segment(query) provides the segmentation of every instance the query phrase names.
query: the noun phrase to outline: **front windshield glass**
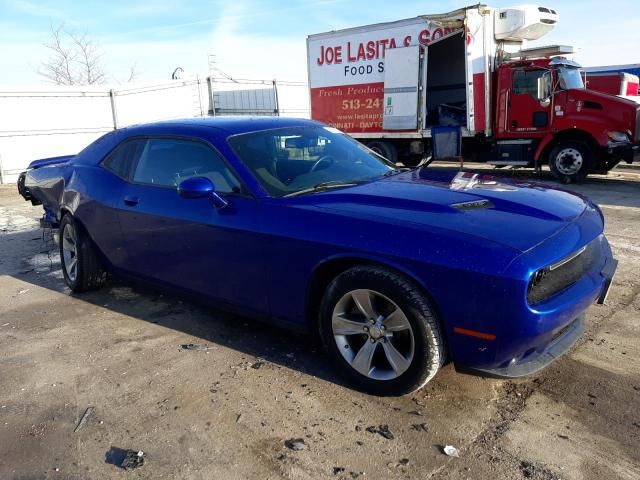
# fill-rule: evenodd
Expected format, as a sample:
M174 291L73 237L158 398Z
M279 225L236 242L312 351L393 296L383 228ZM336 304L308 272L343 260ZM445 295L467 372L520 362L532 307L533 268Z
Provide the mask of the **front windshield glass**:
M560 89L564 90L575 89L580 89L584 88L583 79L579 69L575 67L562 66L557 68L559 84Z
M278 197L309 189L328 182L334 186L364 181L379 177L395 169L394 165L355 140L334 128L318 126L307 126L303 127L281 128L231 136L228 141L232 148L271 196Z

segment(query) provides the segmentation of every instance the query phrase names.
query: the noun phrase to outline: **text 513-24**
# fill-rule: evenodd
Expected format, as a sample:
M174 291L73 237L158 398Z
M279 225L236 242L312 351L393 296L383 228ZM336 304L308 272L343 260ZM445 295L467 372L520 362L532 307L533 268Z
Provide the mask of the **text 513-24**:
M382 102L381 98L367 98L363 99L346 99L342 101L342 110L358 110L362 108L371 109L377 109L381 108Z

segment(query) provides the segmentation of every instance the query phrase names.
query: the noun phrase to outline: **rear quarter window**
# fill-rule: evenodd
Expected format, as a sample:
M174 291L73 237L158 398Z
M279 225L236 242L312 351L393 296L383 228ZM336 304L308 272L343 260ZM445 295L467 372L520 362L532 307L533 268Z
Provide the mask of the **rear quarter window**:
M104 168L112 172L125 180L130 180L132 173L132 171L136 164L145 145L145 140L139 139L137 140L129 140L119 145L101 164Z

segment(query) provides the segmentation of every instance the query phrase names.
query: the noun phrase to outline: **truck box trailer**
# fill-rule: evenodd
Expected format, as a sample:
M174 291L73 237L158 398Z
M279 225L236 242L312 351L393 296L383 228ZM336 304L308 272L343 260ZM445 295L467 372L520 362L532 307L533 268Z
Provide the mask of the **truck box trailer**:
M585 76L585 82L586 88L597 91L613 95L626 96L638 96L639 82L639 77L635 75L624 72L619 72L609 73L605 72L603 73L587 73Z
M585 75L587 88L598 91L611 94L625 96L638 96L640 85L640 64L630 64L626 65L598 66L583 68Z
M573 53L573 47L557 46L526 49L526 41L538 39L555 27L560 17L554 9L530 5L512 8L493 8L483 5L475 5L444 14L418 16L414 18L310 35L307 39L308 70L312 117L345 131L388 158L413 165L433 150L433 140L442 133L457 129L463 152L495 164L539 167L548 162L554 174L564 181L578 181L591 172L608 170L621 160L633 161L633 146L640 140L640 107L633 102L613 96L585 90L578 64L562 56Z

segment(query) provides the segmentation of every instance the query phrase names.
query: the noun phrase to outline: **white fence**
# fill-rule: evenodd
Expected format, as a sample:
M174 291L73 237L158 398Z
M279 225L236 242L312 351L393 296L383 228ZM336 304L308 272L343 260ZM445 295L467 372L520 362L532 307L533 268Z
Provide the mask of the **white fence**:
M225 114L241 115L245 114L256 115L274 115L290 117L310 118L309 92L307 83L302 82L257 80L239 80L224 78L215 78L210 78L212 89L212 114L216 115Z
M309 117L308 89L306 83L251 80L233 80L208 77L173 81L169 83L113 89L103 87L50 87L32 88L0 87L0 183L16 182L18 175L32 160L61 155L74 154L108 131L134 124L167 119L212 115L272 115Z

